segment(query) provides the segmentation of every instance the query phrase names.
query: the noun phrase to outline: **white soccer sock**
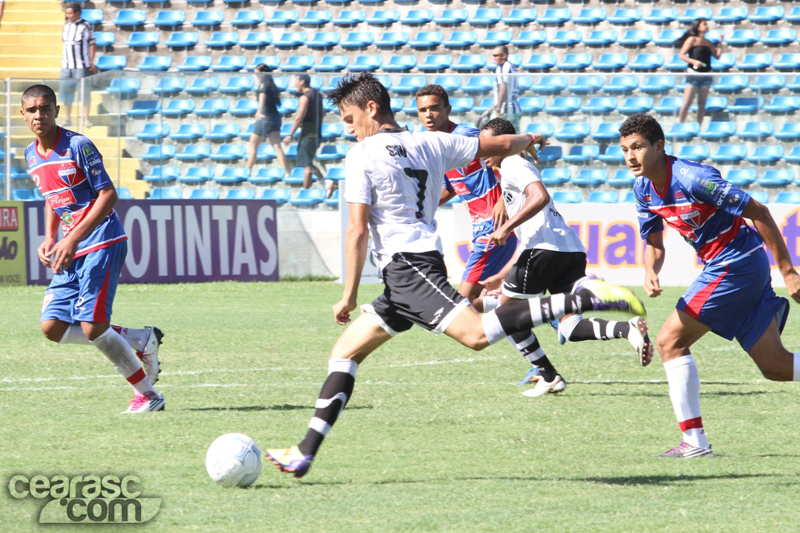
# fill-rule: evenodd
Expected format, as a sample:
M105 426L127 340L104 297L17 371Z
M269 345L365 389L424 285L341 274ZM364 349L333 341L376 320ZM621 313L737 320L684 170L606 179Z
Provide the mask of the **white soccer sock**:
M492 296L487 295L482 296L483 306L483 312L486 313L491 311L497 308L499 304L499 298Z
M490 344L494 344L507 336L495 311L482 314L481 318L484 331L487 340Z
M800 353L794 353L793 374L793 381L800 381Z
M80 325L75 324L68 326L58 344L71 344L88 345L92 344L83 332Z
M122 336L117 333L113 328L109 327L105 332L91 342L108 358L118 371L133 387L137 394L144 394L148 392L156 392L149 382L139 361L136 357L131 347Z
M559 323L559 333L569 340L576 326L580 323L582 319L582 315L578 314L574 314L568 316Z
M110 326L125 339L134 351L143 351L150 333L148 330L139 328L131 328L116 326Z
M683 435L683 440L691 445L705 448L709 446L702 422L699 396L700 388L699 374L693 358L690 354L665 362L664 365L669 385L670 396L678 423Z

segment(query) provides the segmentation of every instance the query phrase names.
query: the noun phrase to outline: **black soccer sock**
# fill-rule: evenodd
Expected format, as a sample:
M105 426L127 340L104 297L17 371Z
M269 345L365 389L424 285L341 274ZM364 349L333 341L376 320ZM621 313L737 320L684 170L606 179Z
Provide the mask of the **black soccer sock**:
M524 331L512 334L509 338L512 343L522 356L538 369L545 381L552 382L557 372L556 370L543 351L538 340L532 330L526 332Z
M606 340L622 338L627 338L630 328L630 324L626 321L610 321L597 318L581 319L575 326L573 330L566 336L569 341L574 342L589 340Z
M582 312L581 306L587 306L591 310L591 303L585 295L574 294L557 294L549 297L535 298L527 300L513 300L502 305L495 312L503 330L507 335L528 330L539 325L548 323L567 314L572 314Z
M297 447L305 455L315 455L325 437L352 395L358 363L348 359L330 359L329 364L329 374L323 385L317 401L315 414L309 424L309 428L306 435Z

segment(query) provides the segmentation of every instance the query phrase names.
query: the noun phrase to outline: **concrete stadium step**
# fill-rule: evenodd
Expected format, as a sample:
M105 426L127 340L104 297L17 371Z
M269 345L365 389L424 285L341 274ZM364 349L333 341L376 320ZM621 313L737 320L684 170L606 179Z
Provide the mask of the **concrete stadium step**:
M58 33L60 36L64 23L63 17L61 20L40 22L34 19L28 21L7 23L4 19L2 25L3 32L30 34L41 33Z
M60 31L58 34L48 33L16 33L0 31L0 45L2 45L2 50L7 50L6 46L22 45L29 46L28 52L32 53L37 51L36 48L51 47L60 53L62 41Z
M3 13L3 26L19 23L24 23L35 22L36 24L49 23L55 23L63 26L65 19L64 13L59 10L45 9L27 9L27 2L26 9L13 8L13 4L7 4L8 6ZM33 5L35 2L31 2Z

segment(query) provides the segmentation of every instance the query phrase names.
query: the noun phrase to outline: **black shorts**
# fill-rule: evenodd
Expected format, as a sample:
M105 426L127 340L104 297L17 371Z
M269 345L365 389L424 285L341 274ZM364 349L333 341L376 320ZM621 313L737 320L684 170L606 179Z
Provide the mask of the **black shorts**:
M547 291L551 294L569 293L575 282L586 275L586 255L582 252L560 252L538 249L526 249L521 253L519 258L507 276L503 286L503 293L512 298L516 298L541 295Z
M263 137L267 136L271 131L280 131L281 127L281 119L280 115L268 115L263 118L257 120L254 125L253 134Z
M457 292L449 282L442 255L437 251L420 253L397 253L382 272L385 285L384 293L368 305L362 306L362 312L369 314L391 335L406 331L416 324L438 335L446 329L455 317L469 305L469 301Z
M297 150L297 154L295 162L295 166L300 167L312 167L317 149L319 145L319 138L315 135L309 135L307 136L301 136L298 142Z

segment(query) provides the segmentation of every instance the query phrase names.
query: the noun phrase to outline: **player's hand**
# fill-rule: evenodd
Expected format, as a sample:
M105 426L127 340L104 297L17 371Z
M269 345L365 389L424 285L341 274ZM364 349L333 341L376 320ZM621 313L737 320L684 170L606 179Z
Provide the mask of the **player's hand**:
M509 236L509 232L501 228L489 235L487 243L487 251L494 246L504 246Z
M256 112L255 117L256 120L261 119L265 117L265 116L260 110Z
M508 219L508 215L505 206L505 204L502 200L498 200L493 208L492 215L494 223L493 228L496 230L502 226Z
M283 143L289 145L287 144L291 144L292 140L291 136L287 136L283 139Z
M73 259L78 247L78 242L68 237L58 242L52 249L52 261L51 268L54 273L58 273L65 269L68 269Z
M41 263L48 269L51 265L50 257L53 251L53 241L44 240L37 250L37 255Z
M643 288L648 297L653 298L660 296L662 292L658 276L654 274L646 274L645 280Z
M485 280L479 281L480 285L483 286L485 292L491 296L496 296L500 293L504 279L504 278L496 274L488 277Z
M94 64L90 65L90 71L92 74L96 74L99 72L99 68Z
M335 321L339 324L344 325L351 321L350 314L357 306L356 302L345 298L343 298L332 307Z
M784 276L786 287L790 297L796 301L796 302L800 303L800 275L797 271L793 270Z
M534 133L533 136L533 140L531 144L526 149L527 153L531 155L535 163L539 163L538 151L535 145L539 145L539 149L543 148L549 144L541 133Z

